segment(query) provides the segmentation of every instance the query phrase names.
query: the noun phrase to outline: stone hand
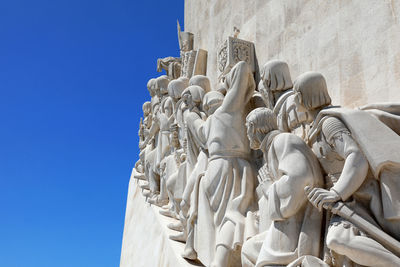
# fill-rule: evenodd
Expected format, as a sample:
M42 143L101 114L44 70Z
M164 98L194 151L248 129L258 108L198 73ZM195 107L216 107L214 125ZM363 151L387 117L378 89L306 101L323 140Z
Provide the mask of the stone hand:
M309 185L304 188L306 195L307 193L307 197L312 204L321 211L325 204L330 204L338 201L341 199L340 197L335 191L331 190L331 191L321 188L311 188Z

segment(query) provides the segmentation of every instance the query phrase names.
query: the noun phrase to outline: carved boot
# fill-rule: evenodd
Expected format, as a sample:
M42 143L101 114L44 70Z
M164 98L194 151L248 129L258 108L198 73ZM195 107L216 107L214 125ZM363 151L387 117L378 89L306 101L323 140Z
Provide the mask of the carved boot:
M181 255L183 258L191 260L196 260L197 258L197 252L191 247L189 248L185 248L184 252Z
M194 242L193 238L194 240L193 230L192 232L188 234L186 243L184 251L181 255L184 258L191 260L196 260L197 258L197 252L193 249Z
M171 202L166 205L162 206L162 209L167 210L168 210L172 209L172 205Z
M134 178L135 178L139 180L144 180L145 182L146 178L144 173L141 173L137 172L134 174Z
M167 226L169 229L181 232L183 231L183 226L180 221L177 222L168 224Z
M166 204L168 203L168 199L160 199L159 196L154 196L153 198L149 198L148 201L148 203L161 207Z
M175 218L176 218L176 216L174 212L168 209L167 210L163 209L159 211L160 214L168 217Z
M186 236L184 232L181 232L175 235L171 235L168 237L172 240L182 242L186 242Z
M150 190L149 183L147 182L145 182L140 185L141 189L143 189Z
M143 190L142 193L142 195L146 197L147 198L151 196L151 191L147 190Z

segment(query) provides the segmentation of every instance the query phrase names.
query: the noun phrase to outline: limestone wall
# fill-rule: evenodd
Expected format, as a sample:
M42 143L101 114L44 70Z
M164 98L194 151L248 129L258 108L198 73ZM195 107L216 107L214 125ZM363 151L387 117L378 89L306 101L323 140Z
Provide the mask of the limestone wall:
M209 50L207 74L215 85L217 74L216 55L218 46L227 36L232 35L234 25L241 30L239 38L254 42L259 66L271 59L279 59L287 61L291 69L293 80L301 73L311 70L321 72L326 78L334 104L339 104L350 107L358 106L367 103L394 101L400 101L400 1L390 0L337 0L331 1L311 0L185 0L185 30L195 33L195 48Z

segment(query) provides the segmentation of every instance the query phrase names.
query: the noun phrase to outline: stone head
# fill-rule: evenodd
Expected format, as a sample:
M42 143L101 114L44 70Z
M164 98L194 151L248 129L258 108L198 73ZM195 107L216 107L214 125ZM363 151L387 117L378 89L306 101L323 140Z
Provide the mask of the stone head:
M167 75L162 75L156 79L156 92L159 97L163 96L167 94L168 94L168 89L169 79Z
M261 79L258 88L259 92L262 94L267 106L272 109L275 104L274 94L282 92L293 87L293 85L290 74L288 65L286 62L278 60L273 60L266 63L262 68L260 72Z
M250 142L250 147L255 150L260 149L261 143L266 135L270 132L278 129L276 116L271 109L260 107L262 108L257 108L253 110L247 115L246 120L247 136Z
M174 100L176 103L181 97L182 93L188 85L187 86L187 82L185 82L185 80L181 79L177 79L172 81L168 84L168 93ZM185 78L186 80L187 81L187 78Z
M151 97L155 96L156 94L155 87L156 79L153 78L149 80L147 84L147 88L149 92Z
M146 118L151 112L151 103L150 101L146 101L142 106L143 113Z
M295 101L298 111L302 112L306 111L310 111L325 107L331 104L331 99L328 92L326 81L323 75L317 72L306 72L297 78L294 84L295 97Z
M183 93L182 94L182 98L184 102L189 108L190 109L196 106L196 107L200 107L202 103L203 98L205 93L203 89L199 86L195 85L192 85L185 89Z

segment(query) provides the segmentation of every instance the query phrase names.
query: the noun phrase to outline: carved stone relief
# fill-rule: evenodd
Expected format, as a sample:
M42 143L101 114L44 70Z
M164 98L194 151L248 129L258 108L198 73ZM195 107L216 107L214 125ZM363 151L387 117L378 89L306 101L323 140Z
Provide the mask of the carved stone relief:
M218 69L220 77L227 74L234 65L241 61L246 62L249 66L252 72L255 72L254 44L248 41L243 40L236 37L228 37L220 46L218 51L217 60Z
M139 124L140 156L132 173L150 204L162 207L161 214L173 218L168 227L176 232L169 239L186 244L181 253L185 259L197 261L206 266L400 266L400 125L400 103L372 104L356 109L333 107L324 76L316 72L308 72L298 76L293 84L289 71L290 67L285 61L271 60L262 66L260 83L256 86L254 78L255 65L254 44L237 38L238 30L221 44L217 57L218 70L224 80L223 88L211 88L205 69L208 52L193 49L191 34L182 34L179 28L181 59L166 58L159 61L159 67L169 74L150 80L148 84L151 100L143 105L143 118ZM170 64L181 62L181 74L169 70Z

